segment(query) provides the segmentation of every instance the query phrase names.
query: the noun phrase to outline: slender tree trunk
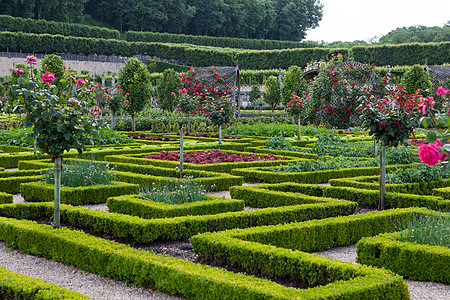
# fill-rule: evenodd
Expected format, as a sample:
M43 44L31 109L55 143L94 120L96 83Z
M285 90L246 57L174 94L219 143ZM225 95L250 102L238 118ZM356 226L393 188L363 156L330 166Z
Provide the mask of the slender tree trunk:
M190 133L191 132L190 129L190 115L188 112L187 117L188 123L187 132Z
M183 171L183 129L180 129L180 179Z
M386 169L386 146L384 142L381 142L380 157L380 178L379 182L380 190L379 197L378 210L384 210L385 202L385 189Z
M133 115L131 116L132 120L132 132L135 132L135 116Z
M298 140L301 140L301 120L299 115L298 120Z
M222 144L222 125L219 125L219 145Z
M378 148L378 142L376 139L374 142L374 148L373 157L376 157L377 156Z
M55 228L57 228L61 227L60 222L60 202L61 190L60 192L61 184L62 160L61 156L58 156L55 160L55 164L54 179L55 183L54 194L54 214L52 226Z
M111 112L111 129L114 130L114 127L115 117L114 113Z

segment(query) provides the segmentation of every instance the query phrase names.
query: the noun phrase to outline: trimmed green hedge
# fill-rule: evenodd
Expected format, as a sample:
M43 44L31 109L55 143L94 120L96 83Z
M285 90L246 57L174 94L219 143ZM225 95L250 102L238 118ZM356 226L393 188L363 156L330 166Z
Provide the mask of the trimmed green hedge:
M139 185L121 182L114 182L110 185L97 185L91 186L71 187L61 186L61 203L73 205L81 205L106 203L107 199L111 197L123 195L134 194L139 191ZM28 202L52 202L54 199L54 185L41 182L30 182L28 183L23 183L20 188L21 196Z
M275 49L300 48L312 48L317 46L317 43L311 42L284 41L276 40L254 39L237 38L204 36L166 33L152 32L144 32L128 31L123 34L125 40L132 42L156 42L190 44L217 47L266 50Z
M58 34L66 36L72 36L97 38L116 39L120 39L120 31L94 26L90 26L72 23L50 21L27 18L14 17L7 15L0 15L0 30L12 32L26 32L40 34L46 33L47 34Z
M136 284L143 287L155 289L164 292L181 295L188 299L202 299L206 300L229 299L253 300L258 299L286 299L301 298L305 293L304 291L283 286L270 281L243 275L167 256L157 255L151 252L134 249L129 246L98 238L79 231L73 231L65 228L55 229L47 225L38 225L34 222L0 218L0 239L6 241L9 247L17 249L29 254L46 257L94 273L117 280ZM391 282L397 286L397 282L388 277L383 282ZM378 283L373 284L378 287Z
M0 192L0 204L14 203L13 202L13 195L8 193Z
M432 190L432 194L435 196L441 197L447 200L450 200L450 187L445 187L443 188L436 188Z
M209 164L204 164L182 163L185 170L199 170L224 173L231 173L231 169L241 168L283 165L299 160L299 158L287 157L287 160L265 161L237 162ZM106 156L105 161L112 163L120 162L143 165L153 165L165 168L170 168L174 169L179 167L179 161L171 161L152 159L142 158L142 155L118 155L113 156ZM221 150L229 154L240 154L247 155L254 154L268 156L264 154L258 153L243 152L228 150ZM183 152L186 153L194 152L195 150L190 149ZM160 152L149 152L145 154L156 154Z
M0 192L3 192L11 194L15 194L20 193L22 184L27 183L37 182L41 180L42 179L42 175L36 175L34 176L24 176L14 177L0 178Z
M136 243L148 243L158 239L169 240L185 239L202 232L219 231L229 229L294 222L301 222L307 220L324 218L341 215L348 215L355 211L357 203L329 198L323 201L311 204L269 208L252 211L230 212L211 215L189 216L148 220L137 217L65 205L61 205L61 223L71 227L89 230L89 232L105 234L113 238L120 239ZM0 205L0 215L5 217L36 220L42 218L50 218L53 214L53 203L46 202L44 203L28 203L6 204Z
M362 62L369 62L379 66L391 65L392 66L398 65L399 66L420 64L421 65L425 64L426 60L429 65L441 65L446 63L450 63L450 42L444 42L440 43L417 43L393 45L356 46L352 47L349 51L350 60Z
M280 225L231 230L226 232L208 233L194 236L189 239L195 250L203 259L211 263L236 267L245 272L262 275L271 279L282 278L316 288L303 290L305 299L409 299L407 287L401 277L388 271L342 262L305 252L323 251L335 247L353 245L363 237L372 236L386 232L395 231L399 223L408 221L415 214L432 214L429 210L421 208L407 208L318 220Z
M211 196L206 196L206 201L199 201L190 203L186 203L178 205L172 205L143 199L137 196L132 196L128 195L126 196L112 197L108 199L107 204L110 212L118 213L142 217L146 219L161 218L168 218L191 215L211 215L221 213L239 211L243 211L244 207L244 201L240 200L223 198Z
M438 181L422 182L414 183L392 184L386 184L386 191L391 192L405 193L409 194L426 195L433 195L433 189L438 188L450 186L450 179L443 179ZM364 189L379 190L379 176L361 176L357 177L336 179L330 179L329 183L334 186L346 186ZM372 182L376 181L376 183Z
M0 266L0 297L3 299L33 299L52 300L59 299L63 300L70 299L91 299L79 293L44 281L36 278L26 276L22 274L13 272Z
M230 188L230 193L232 198L243 199L247 205L269 205L272 200L284 203L289 203L292 201L305 201L305 195L318 197L322 197L346 200L356 202L361 206L372 208L378 208L379 191L373 190L359 189L351 187L329 186L310 184L302 184L286 182L286 183L260 185L256 186L234 187ZM425 207L442 211L450 211L450 201L436 196L430 196L398 193L394 192L385 192L385 208L392 208Z
M389 233L362 239L356 244L357 248L357 262L362 264L374 266L387 269L392 271L411 280L430 281L446 284L450 284L450 274L449 270L450 262L450 248L441 246L432 246L399 241L400 233Z
M142 185L148 185L153 183L157 183L161 181L174 181L179 180L179 171L176 170L176 165L172 168L164 167L160 167L153 165L147 165L135 163L123 163L115 161L117 160L122 160L123 156L106 156L106 161L113 165L116 171L116 180L131 183ZM243 181L242 177L224 173L217 173L198 170L185 170L182 176L194 176L194 181L200 181L205 187L211 191L219 191L228 190L230 186L238 185L242 185ZM19 161L19 167L25 169L40 169L51 166L50 160L41 160L39 161ZM129 161L126 156L125 161ZM71 160L70 158L66 160Z
M235 169L231 171L232 175L243 176L245 182L256 182L273 183L288 182L311 183L327 183L330 179L337 178L344 178L358 176L363 176L379 174L380 167L345 168L337 170L329 170L305 172L292 172L288 173L271 171L271 167L264 168L257 168ZM407 168L412 166L410 165L391 165L386 167L387 171L399 168Z

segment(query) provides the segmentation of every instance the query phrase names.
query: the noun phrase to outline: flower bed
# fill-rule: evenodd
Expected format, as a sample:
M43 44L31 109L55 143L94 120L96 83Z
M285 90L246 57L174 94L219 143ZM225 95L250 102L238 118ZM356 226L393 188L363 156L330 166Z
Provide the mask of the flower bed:
M178 141L178 140L174 138L170 138L169 136L146 136L145 132L140 134L128 135L130 138L135 139L145 140L162 141Z
M201 134L192 134L188 132L184 134L186 135L184 136L198 137L215 138L219 138L219 134L199 133ZM242 139L242 137L236 136L232 136L224 135L223 134L222 139ZM179 133L176 134L179 135Z
M289 158L285 157L277 157L272 154L265 155L248 154L250 155L236 154L229 154L225 152L221 151L217 149L214 149L210 151L192 152L184 154L183 158L183 162L186 162L196 164L209 164L213 163L236 162L242 162L263 161L286 160ZM176 152L168 152L164 150L157 154L147 155L142 158L165 160L170 161L180 161L180 153Z

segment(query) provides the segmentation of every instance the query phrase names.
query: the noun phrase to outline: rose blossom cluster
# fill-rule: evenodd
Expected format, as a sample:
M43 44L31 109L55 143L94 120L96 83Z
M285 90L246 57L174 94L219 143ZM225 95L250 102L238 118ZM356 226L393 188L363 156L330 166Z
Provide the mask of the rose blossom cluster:
M436 164L440 161L444 161L447 156L448 155L444 153L440 153L438 147L442 146L443 145L440 141L440 139L438 139L432 144L430 144L420 145L418 150L419 156L422 162L426 164L431 166Z

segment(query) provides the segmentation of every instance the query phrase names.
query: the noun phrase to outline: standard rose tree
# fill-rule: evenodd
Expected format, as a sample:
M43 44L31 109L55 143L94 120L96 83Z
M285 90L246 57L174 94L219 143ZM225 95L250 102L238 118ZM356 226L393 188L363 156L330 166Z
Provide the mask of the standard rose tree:
M373 96L360 98L361 104L357 109L363 122L362 127L369 129L369 134L374 136L375 140L381 142L380 159L380 193L378 207L379 211L384 209L385 180L386 168L386 146L390 146L397 147L400 143L406 144L409 137L418 123L417 119L419 102L422 98L418 90L409 95L404 88L399 85L394 92L388 94L383 97L377 97Z
M43 153L48 154L55 163L55 204L54 227L60 227L59 213L61 156L64 152L74 148L81 152L86 149L84 144L94 144L93 139L99 135L99 130L102 126L102 121L91 118L100 112L99 108L95 106L95 99L99 90L95 85L91 85L83 80L75 78L73 74L66 72L62 80L64 84L68 84L72 93L59 93L55 84L55 77L53 73L34 68L37 61L35 56L28 56L26 61L29 66L17 73L21 75L12 89L15 98L14 107L16 112L25 113L24 126L33 128L32 136L36 141L37 145Z

